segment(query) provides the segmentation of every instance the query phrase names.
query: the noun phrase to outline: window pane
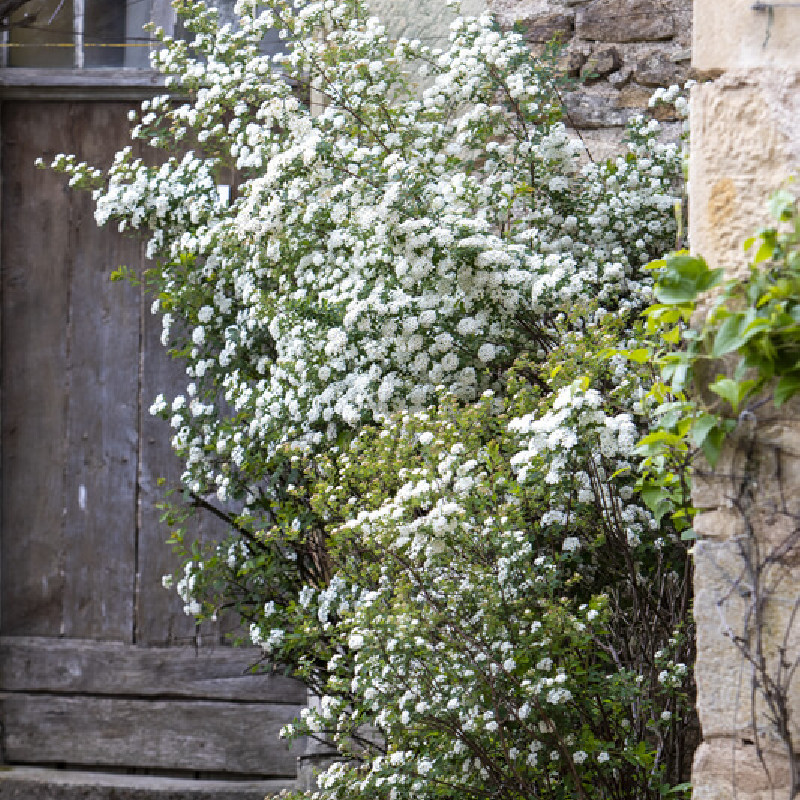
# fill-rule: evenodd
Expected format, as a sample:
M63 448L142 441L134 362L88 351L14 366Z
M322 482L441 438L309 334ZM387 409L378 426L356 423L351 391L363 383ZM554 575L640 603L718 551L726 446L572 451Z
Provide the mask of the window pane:
M235 0L209 0L208 4L218 9L220 25L228 23L237 28L237 16L234 11ZM271 29L266 34L260 45L260 49L263 54L273 55L286 52L285 43L279 38L277 29ZM183 20L179 16L175 28L175 37L191 41L195 35L187 30Z
M150 67L149 56L152 46L157 43L153 34L143 29L145 25L153 20L158 24L165 24L165 21L153 13L153 0L128 0L126 8L126 46L124 50L124 67L146 69ZM163 6L160 11L164 12Z
M73 0L39 0L39 2L30 3L12 15L12 27L9 33L9 65L16 67L74 67L73 14ZM36 13L36 18L29 26L14 26L13 22L20 22L27 13Z
M126 9L124 0L85 0L84 29L84 67L120 67L124 65L127 46L126 35Z

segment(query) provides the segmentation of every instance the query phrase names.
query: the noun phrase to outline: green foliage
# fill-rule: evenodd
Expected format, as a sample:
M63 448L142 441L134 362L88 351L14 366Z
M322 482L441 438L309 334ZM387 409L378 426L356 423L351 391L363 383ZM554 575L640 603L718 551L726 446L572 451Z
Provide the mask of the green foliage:
M773 195L769 207L777 225L763 229L744 243L745 250L753 255L746 275L723 281L721 269L711 270L703 258L681 251L649 264L656 274L655 296L659 302L645 310L646 330L656 341L652 356L660 372L648 395L657 418L656 428L639 441L639 451L644 457L644 471L640 486L645 500L658 517L671 513L679 526L688 527L694 511L689 501L687 475L698 450L712 467L718 463L726 438L750 411L770 399L777 408L800 391L800 208L794 195L785 189ZM641 350L627 356L641 358ZM703 313L703 321L696 323L696 316Z
M188 612L198 617L234 610L272 668L302 678L319 698L285 734L313 736L335 746L343 759L321 776L318 797L329 800L457 800L482 797L549 800L653 800L683 791L693 743L691 588L684 519L664 500L685 488L671 474L636 487L642 461L683 442L681 431L654 432L651 455L636 453L636 441L649 430L650 397L661 394L662 420L681 411L653 370L640 312L651 297L653 277L642 267L681 236L673 215L681 185L681 148L660 141L658 121L632 117L621 157L595 164L563 124L553 49L535 58L523 35L502 30L488 14L456 21L442 50L390 36L359 0L275 0L238 4L237 26L220 26L215 12L192 0L180 1L194 42L165 41L154 62L183 98L155 97L132 115L134 138L165 152L150 164L124 149L106 175L63 155L53 163L95 194L97 221L144 232L154 265L144 278L163 322L162 342L187 367L184 393L155 399L150 411L168 420L185 467L175 505L164 510L185 565L175 584ZM714 280L687 258L661 290L662 317L680 339L692 296ZM185 539L185 516L194 510L225 519L229 536L203 545ZM274 28L282 29L288 52L266 57L258 44ZM669 380L683 388L692 364L675 356ZM234 165L238 183L229 195L216 185L222 171ZM325 101L313 113L293 87L310 88ZM675 86L655 98L686 107ZM702 424L694 436L714 437Z

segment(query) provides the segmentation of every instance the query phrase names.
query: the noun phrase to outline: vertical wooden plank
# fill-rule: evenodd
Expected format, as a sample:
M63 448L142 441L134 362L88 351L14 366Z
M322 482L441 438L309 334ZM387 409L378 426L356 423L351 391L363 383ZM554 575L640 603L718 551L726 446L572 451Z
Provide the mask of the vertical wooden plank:
M32 167L35 157L73 151L92 163L105 164L128 137L125 104L7 103L6 158L3 249L5 306L3 357L6 370L3 383L4 497L2 553L4 565L2 632L12 635L58 635L153 644L220 643L220 625L204 624L198 643L194 620L184 614L178 594L162 589L161 578L179 565L165 542L168 532L155 505L165 497L156 480L163 476L168 486L178 486L181 466L170 450L170 427L147 413L155 394L186 385L182 365L169 359L160 343L161 320L142 310L138 290L125 283L109 283L108 273L121 263L137 269L142 261L141 242L95 226L90 197L66 188L64 178ZM193 525L196 535L216 539L225 532L213 518L206 514Z
M70 204L62 180L51 173L33 169L36 156L54 156L65 144L57 141L68 109L67 104L42 105L7 102L2 107L3 148L2 234L2 440L2 539L0 546L2 609L0 628L5 634L54 635L61 634L63 593L62 522L64 499L64 458L66 439L64 404L68 389L67 351L68 290L71 267Z
M215 646L228 643L226 634L240 630L238 619L232 614L225 614L216 622L208 621L197 627L194 618L183 613L183 603L174 589L164 590L162 582L163 575L176 573L181 561L166 544L170 529L160 521L162 512L156 507L165 500L169 489L179 489L183 465L171 449L172 430L167 422L149 414L149 407L160 392L170 399L174 393L184 393L188 381L184 362L170 358L161 342L162 316L150 313L152 298L146 297L143 315L142 358L141 448L139 478L139 514L138 569L136 613L136 642L144 645L189 644L200 646ZM200 510L187 522L188 537L208 542L221 540L228 534L225 524L208 512Z
M5 103L3 239L3 470L7 479L3 482L2 563L3 632L131 640L133 624L136 465L138 441L138 387L139 309L138 291L124 284L110 284L108 276L112 268L138 256L138 245L112 231L95 228L91 197L67 188L65 178L33 167L35 157L49 158L59 152L76 152L93 163L108 163L127 129L127 106L121 104Z
M180 562L166 543L169 533L167 526L160 522L161 511L156 506L165 499L167 489L179 488L182 466L170 446L172 430L167 422L149 414L149 408L159 392L170 398L172 390L180 392L187 382L183 364L169 358L160 340L162 327L160 315L150 314L149 299L143 317L141 441L139 487L138 589L136 607L137 643L156 645L196 643L196 629L194 619L183 612L183 603L174 589L164 590L161 577L175 571ZM218 639L208 630L208 636L199 639ZM164 486L157 485L161 478Z
M65 571L64 634L69 637L131 641L133 636L139 395L140 291L126 282L110 282L110 272L121 264L137 268L141 250L137 240L119 235L112 226L100 230L93 219L93 203L86 193L71 192L70 201L74 209L74 264L70 295L70 394L67 407L67 439L65 525ZM70 105L70 145L88 163L108 165L116 149L128 138L127 106L123 104L90 103Z

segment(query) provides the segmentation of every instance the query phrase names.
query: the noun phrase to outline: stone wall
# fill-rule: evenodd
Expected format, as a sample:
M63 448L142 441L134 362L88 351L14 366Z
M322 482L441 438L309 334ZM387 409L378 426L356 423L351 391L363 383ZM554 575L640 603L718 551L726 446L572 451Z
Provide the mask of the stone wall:
M796 750L800 741L800 680L790 672L800 653L800 620L796 619L800 568L800 401L776 410L769 399L742 419L716 470L702 470L695 481L693 501L703 511L696 519L695 571L698 708L704 737L692 769L694 800L789 800L800 787L800 771L762 689L766 681L745 655L762 659L768 675L784 680L789 730ZM765 207L769 194L800 168L800 7L781 6L760 10L752 0L695 0L693 63L698 73L714 79L693 88L691 104L692 136L689 177L691 248L734 275L747 264L741 242L767 219Z
M648 100L655 88L685 83L690 76L692 0L487 0L489 7L504 25L522 22L533 47L538 48L557 35L565 44L562 64L569 75L583 80L565 99L568 119L573 127L579 129L593 156L597 159L618 151L624 125L630 116L647 107ZM680 124L668 115L662 114L668 138L677 139L680 133Z
M381 19L385 24L393 37L405 36L410 39L417 38L432 47L446 47L450 24L456 15L447 6L445 0L368 0L370 12ZM486 0L463 0L462 13L466 15L478 15L486 8Z

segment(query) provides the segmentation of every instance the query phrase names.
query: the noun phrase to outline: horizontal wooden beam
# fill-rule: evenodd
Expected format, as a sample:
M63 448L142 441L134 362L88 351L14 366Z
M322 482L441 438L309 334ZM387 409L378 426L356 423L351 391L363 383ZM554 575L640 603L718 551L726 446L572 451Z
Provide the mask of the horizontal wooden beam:
M40 800L177 800L264 800L265 796L273 796L284 790L296 789L295 782L290 779L252 780L196 780L184 778L161 777L17 766L0 769L0 798L36 798Z
M94 767L132 767L171 770L187 770L272 777L293 777L296 773L296 756L304 751L304 742L295 743L293 753L278 736L279 730L296 717L297 710L294 706L197 701L133 700L129 699L0 693L0 716L3 721L3 752L10 763L84 765Z
M306 689L299 683L282 675L252 674L247 670L260 659L260 650L252 648L214 647L196 649L187 647L149 648L113 642L37 637L0 637L0 691L101 695L161 698L174 697L276 704L300 705L306 703Z
M0 99L81 100L140 100L164 92L164 76L153 70L114 68L80 69L20 68L0 68Z

